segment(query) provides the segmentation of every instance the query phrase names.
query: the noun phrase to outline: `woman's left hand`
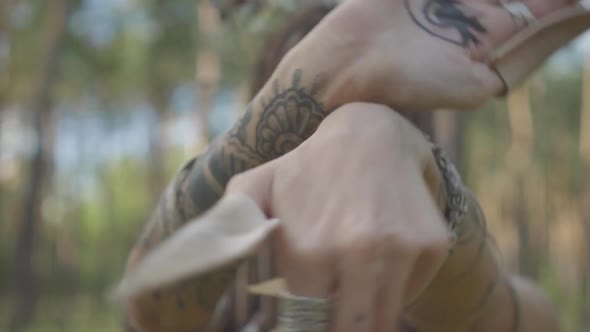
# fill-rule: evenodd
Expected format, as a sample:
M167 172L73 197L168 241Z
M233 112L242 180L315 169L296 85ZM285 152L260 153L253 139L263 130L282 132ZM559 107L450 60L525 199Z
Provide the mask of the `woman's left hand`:
M429 144L421 133L396 113L385 107L369 104L352 104L339 109L327 118L313 136L287 155L233 178L228 186L227 193L242 192L254 198L270 217L282 219L277 244L280 275L285 278L290 292L298 296L338 298L333 319L334 331L342 332L395 331L403 305L420 294L435 276L447 257L449 246L449 232L434 198L439 198L440 178Z

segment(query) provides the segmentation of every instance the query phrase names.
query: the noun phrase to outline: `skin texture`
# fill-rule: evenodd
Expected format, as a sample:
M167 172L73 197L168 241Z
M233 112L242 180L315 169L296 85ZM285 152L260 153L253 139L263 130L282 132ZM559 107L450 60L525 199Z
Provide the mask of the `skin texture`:
M438 170L429 145L420 132L390 109L370 104L348 104L327 117L314 135L290 153L260 167L233 178L228 187L229 192L240 191L254 198L272 217L282 219L282 225L277 236L275 251L279 265L279 274L285 278L290 292L299 295L317 297L337 296L338 304L334 317L335 331L394 331L405 300L414 299L429 284L447 257L449 249L449 236L447 227L430 193L440 189ZM442 192L440 204L444 205Z
M186 164L179 172L168 188L129 259L129 269L153 247L189 220L197 216L211 206L221 197L229 180L236 175L284 155L298 146L312 135L326 116L339 107L354 101L371 101L406 109L424 110L439 107L469 108L478 105L501 89L497 76L485 64L472 60L516 31L498 5L481 1L462 6L449 2L414 2L405 4L400 1L368 0L361 1L349 0L335 11L287 55L268 82L255 97L242 117L230 131L215 142L203 156ZM131 324L143 331L202 331L209 324L216 305L235 274L236 266L145 294L131 300L127 308ZM422 331L431 331L438 318L429 316L442 308L440 301L456 295L457 288L445 286L436 294L436 280L443 280L445 267L413 308L405 320ZM470 309L476 304L483 308L482 299L498 292L496 287L490 292L488 272L498 267L493 260L479 257L478 261L488 262L468 273L473 289L463 280L461 289L473 299L455 307L457 320L465 314L458 307ZM473 251L465 249L464 257L457 252L444 266L455 266L450 275L473 260ZM435 24L421 26L414 21L428 17L451 19L453 24L442 26ZM537 1L529 4L536 14L541 15L561 4L547 4ZM412 36L413 45L404 51L398 47L400 36ZM466 329L479 320L480 315L475 315L460 327ZM426 12L422 18L418 15L428 6L436 10ZM475 23L471 9L477 13ZM448 15L459 11L462 15ZM483 238L472 243L481 244Z
M336 107L352 102L369 102L387 105L398 111L428 111L441 108L462 109L472 109L505 91L503 83L486 59L494 49L519 32L519 28L498 0L475 0L460 2L440 0L348 0L333 11L299 44L288 54L283 63L285 69L295 62L298 69L305 59L310 72L327 73L331 78L328 98ZM566 1L526 0L524 2L539 19L558 9L570 4ZM313 62L309 62L309 54L313 54Z
M334 314L334 331L392 331L401 324L401 331L445 332L558 331L557 323L553 308L538 289L522 279L510 277L501 267L496 249L487 231L485 218L474 196L467 192L468 205L465 229L448 257L448 234L439 213L429 214L430 209L443 211L446 203L445 189L432 160L429 144L419 131L399 115L383 106L364 104L351 104L330 115L311 138L287 155L232 179L227 192L242 192L252 197L274 217L280 218L284 225L276 241L275 251L279 265L279 274L287 279L290 291L295 294L316 297L337 296L338 304ZM416 178L399 166L400 161L418 161L409 163L420 175ZM342 154L335 147L343 144L352 155ZM332 280L339 280L335 294L330 292ZM393 211L393 215L385 214L383 219L374 216L381 211ZM362 171L365 167L366 162L371 163L371 172ZM379 266L385 282L380 285ZM381 186L373 180L383 183L384 176L389 180ZM387 265L396 272L387 274ZM380 200L389 207L385 208L379 205ZM383 256L372 253L386 251ZM321 165L313 161L322 158ZM416 188L426 189L422 194ZM379 261L384 255L388 261ZM338 270L339 261L344 270ZM372 296L374 290L380 295Z
M432 332L461 331L513 331L515 302L506 282L508 276L498 265L495 249L489 240L483 215L473 196L468 196L470 201L467 219L467 225L452 254L439 270L433 267L433 261L423 261L422 268L414 269L411 279L415 284L404 283L403 288L407 289L404 303L403 324L408 331ZM320 198L328 182L310 183L296 175L319 153L327 168L334 164L326 153L326 147L341 144L347 145L349 150L359 153L368 146L374 146L369 152L364 152L367 159L382 166L391 165L387 162L377 161L378 156L395 151L393 160L419 160L427 157L423 152L428 151L428 144L415 128L387 108L360 104L355 104L340 110L323 123L318 132L303 145L292 153L234 179L229 186L229 191L246 192L272 215L277 215L289 222L288 214L304 211L327 213L310 206L306 209L290 204L281 207L280 202L297 201L301 203L318 201L326 202ZM144 316L134 315L135 324L142 324L146 331L175 331L204 330L204 324L211 319L214 306L229 282L234 270L230 269L218 271L167 290L159 290L136 299L133 304L136 310L143 307ZM379 234L368 235L352 224L346 227L338 224L339 228L350 230L340 235L327 225L328 236L316 232L318 241L289 241L288 237L299 238L304 234L309 238L309 225L294 222L292 229L283 231L284 242L280 243L277 251L288 272L288 263L305 269L305 275L284 273L291 281L292 290L298 294L319 295L325 291L325 282L320 279L328 273L320 258L327 252L326 239L342 239L362 247L369 243L379 243ZM548 332L556 331L554 315L546 300L531 285L521 282L513 284L518 292L521 331L536 331L540 325ZM427 197L417 200L423 208L406 210L420 211L437 201L441 212L445 203L444 188L435 173L424 172L425 185L418 182L404 188L421 186L431 192L436 201ZM426 229L434 234L446 234L439 217L424 218ZM345 324L358 324L369 320L368 316L359 316L357 311L341 313ZM394 141L412 144L406 149L391 149ZM355 210L359 210L358 195L353 195L348 203ZM351 296L356 299L366 289L357 286L349 288L360 292ZM341 162L351 165L340 153L331 154ZM412 247L395 247L405 253L412 253ZM428 278L422 277L430 271L437 271L436 276ZM389 279L386 284L400 285L399 280ZM392 172L373 166L375 173ZM398 259L395 266L410 271ZM331 172L329 168L322 177L309 176L317 181ZM311 214L298 220L317 220ZM342 195L335 195L336 203L342 203ZM345 218L328 218L341 223ZM346 265L358 266L358 262L350 261ZM305 200L302 195L317 194ZM436 241L427 240L430 249ZM343 191L348 183L344 182L339 190ZM338 209L344 215L348 214L346 209ZM190 329L181 324L195 324ZM364 251L355 246L355 253ZM304 253L313 253L313 260ZM360 122L359 114L366 121ZM435 246L434 252L441 250Z
M320 94L326 81L320 75L311 80L305 78L301 70L297 70L287 82L276 80L272 86L268 86L251 105L243 116L229 132L214 143L203 156L186 164L168 188L129 259L129 269L154 246L177 229L185 222L195 217L213 205L221 196L231 177L284 154L300 144L314 132L328 113L315 97ZM204 329L209 323L217 302L232 279L235 267L219 272L135 298L128 307L128 314L131 318L132 324L147 331L192 331Z

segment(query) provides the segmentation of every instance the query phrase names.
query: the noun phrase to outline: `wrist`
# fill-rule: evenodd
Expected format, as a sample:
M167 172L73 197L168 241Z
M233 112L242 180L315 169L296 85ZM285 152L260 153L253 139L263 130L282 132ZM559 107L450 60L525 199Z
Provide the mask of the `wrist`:
M295 71L302 71L305 81L303 87L319 79L326 81L317 95L317 99L330 111L351 102L365 101L370 102L376 100L371 100L370 96L364 96L365 87L369 81L363 76L368 76L368 71L364 71L359 67L366 66L365 56L370 48L370 38L358 38L358 31L351 31L350 22L346 22L346 16L340 15L327 16L315 29L313 33L309 34L285 55L277 67L272 77L263 89L272 90L273 81L278 80L282 85L290 81Z
M460 239L456 243L453 251L428 288L410 308L408 315L416 326L422 326L423 331L467 331L487 313L499 290L503 285L505 275L497 259L496 249L489 240L484 217L475 197L467 190L465 195L468 206Z

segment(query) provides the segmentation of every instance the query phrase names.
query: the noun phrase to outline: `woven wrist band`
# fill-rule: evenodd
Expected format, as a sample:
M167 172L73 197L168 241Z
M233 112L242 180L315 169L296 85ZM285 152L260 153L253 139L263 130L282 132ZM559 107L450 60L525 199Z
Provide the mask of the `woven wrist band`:
M460 237L463 231L465 222L465 218L467 211L467 201L462 180L456 168L448 159L443 149L433 143L432 147L432 151L444 181L447 194L447 204L444 213L445 217L448 221L451 233L453 246Z

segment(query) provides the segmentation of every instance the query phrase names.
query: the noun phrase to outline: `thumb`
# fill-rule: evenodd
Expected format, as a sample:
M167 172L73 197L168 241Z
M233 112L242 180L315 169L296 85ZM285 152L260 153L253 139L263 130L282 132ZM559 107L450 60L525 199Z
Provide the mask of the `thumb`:
M272 208L271 203L273 182L274 178L276 162L272 161L242 173L236 175L231 178L226 188L226 194L239 193L245 194L252 199L265 214L268 218L272 215Z

